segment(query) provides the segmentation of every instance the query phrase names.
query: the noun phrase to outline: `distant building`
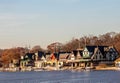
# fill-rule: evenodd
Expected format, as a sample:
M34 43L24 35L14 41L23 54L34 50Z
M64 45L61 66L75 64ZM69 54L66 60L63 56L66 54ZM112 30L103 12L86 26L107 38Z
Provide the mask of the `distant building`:
M33 53L27 53L23 56L21 56L20 64L20 68L21 67L34 66L35 54Z
M116 47L102 46L86 46L83 51L82 53L82 57L85 59L90 59L96 61L94 60L99 61L113 61L119 57L119 55L116 49L114 48Z

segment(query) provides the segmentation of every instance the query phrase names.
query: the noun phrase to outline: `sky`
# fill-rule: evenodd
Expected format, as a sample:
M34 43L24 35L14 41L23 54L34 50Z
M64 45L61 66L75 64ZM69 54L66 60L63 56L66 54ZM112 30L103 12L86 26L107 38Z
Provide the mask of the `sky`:
M73 38L79 38L86 35L99 35L104 34L108 32L119 32L120 30L120 0L0 0L0 48L4 48L21 47L40 45L42 48L46 48L47 46L48 45L54 42L58 42L65 43Z

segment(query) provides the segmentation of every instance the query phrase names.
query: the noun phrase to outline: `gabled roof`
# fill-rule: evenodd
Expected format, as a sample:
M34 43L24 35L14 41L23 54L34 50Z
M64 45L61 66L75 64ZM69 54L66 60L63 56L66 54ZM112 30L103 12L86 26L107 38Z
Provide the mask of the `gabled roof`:
M38 57L41 58L44 56L46 59L46 56L44 52L40 51L38 51Z
M91 57L92 60L96 55L97 53L97 56L103 56L103 55L100 50L98 46L97 46L94 51L94 53Z
M109 51L113 51L118 53L119 55L119 53L115 47L111 46L109 46Z
M87 50L90 52L94 52L94 51L97 46L86 46Z
M70 54L71 53L60 53L59 58L60 59L68 59Z
M86 57L90 58L94 53L95 49L97 46L86 46L86 48L84 50L86 49L89 53L89 56Z
M54 53L55 57L57 60L62 59L68 59L69 58L69 54L72 52L60 52L58 53Z
M80 53L84 50L73 50L73 53L76 59L78 59L82 57L82 53Z
M107 46L86 46L87 51L88 50L90 57L94 54L96 50L98 50L103 54L101 55L104 55L106 51L104 50L109 47ZM96 49L96 48L97 48L98 49Z
M104 55L106 50L105 49L109 47L107 46L98 46L99 49L102 54L103 55Z
M34 53L26 53L24 57L26 58L27 55L27 58L32 60L34 55Z
M55 53L51 54L51 60L55 60L56 59L54 54Z
M108 48L108 46L87 46L85 47L87 48L89 52L94 52L95 48L97 48L98 47L98 48L103 55L105 51L105 48Z

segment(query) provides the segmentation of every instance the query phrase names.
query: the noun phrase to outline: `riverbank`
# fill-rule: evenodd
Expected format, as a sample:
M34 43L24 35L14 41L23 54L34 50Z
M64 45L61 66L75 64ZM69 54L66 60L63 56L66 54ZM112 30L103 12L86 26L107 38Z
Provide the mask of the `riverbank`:
M74 68L68 67L66 67L61 70L72 70L76 71L85 70L120 70L120 68L114 67L101 67L89 68L90 67L84 68L78 67Z
M20 70L17 68L11 68L13 69L9 68L0 68L0 72L10 72L23 71L58 71L56 70L60 71L58 70L64 71L65 70L72 71L70 70L77 71L90 70L100 70L98 71L103 70L120 70L120 68L114 67L100 67L98 66L94 68L86 67L87 68L78 67L72 67L74 68L70 67L65 67L58 69L54 67L47 67L44 69L45 68L35 69L27 69L29 68L21 70Z
M120 70L120 68L114 67L103 67L105 68L100 67L96 67L95 70Z

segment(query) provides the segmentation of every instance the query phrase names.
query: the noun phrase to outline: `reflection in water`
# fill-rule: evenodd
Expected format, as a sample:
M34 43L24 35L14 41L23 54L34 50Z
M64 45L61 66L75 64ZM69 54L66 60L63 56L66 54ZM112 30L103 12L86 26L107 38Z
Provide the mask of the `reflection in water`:
M120 71L92 71L88 72L82 71L84 72L79 72L63 71L43 71L39 72L0 72L0 83L119 83L120 81L119 76L120 78Z

